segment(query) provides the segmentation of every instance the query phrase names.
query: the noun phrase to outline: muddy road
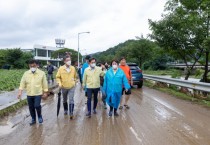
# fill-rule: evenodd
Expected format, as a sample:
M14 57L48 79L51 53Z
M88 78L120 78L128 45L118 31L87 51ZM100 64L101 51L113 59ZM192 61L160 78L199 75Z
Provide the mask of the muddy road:
M124 109L118 111L120 115L119 117L108 117L108 111L103 108L102 102L99 102L97 110L98 110L97 114L92 116L91 118L86 118L85 114L87 110L85 105L86 99L84 96L84 92L80 92L79 86L75 97L76 106L75 111L76 115L74 120L69 120L69 117L63 115L63 108L61 108L59 117L56 116L56 106L57 100L56 96L49 98L48 100L43 102L43 115L44 121L43 125L39 125L29 126L30 117L28 117L28 110L26 107L19 111L12 117L1 119L0 136L0 144L3 145L210 145L210 109L182 100L172 97L161 92L144 87L143 89L134 89L129 103L131 108L128 110Z

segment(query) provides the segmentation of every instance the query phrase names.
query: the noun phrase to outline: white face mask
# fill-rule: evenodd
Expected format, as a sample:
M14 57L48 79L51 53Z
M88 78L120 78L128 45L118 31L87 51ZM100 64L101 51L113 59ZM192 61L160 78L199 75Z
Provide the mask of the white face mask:
M66 63L69 67L71 65L71 61L67 61Z
M30 69L33 74L35 72L37 68L33 67L30 68Z
M95 63L91 63L90 65L93 69L96 65Z
M117 65L112 65L112 67L115 71L118 67Z

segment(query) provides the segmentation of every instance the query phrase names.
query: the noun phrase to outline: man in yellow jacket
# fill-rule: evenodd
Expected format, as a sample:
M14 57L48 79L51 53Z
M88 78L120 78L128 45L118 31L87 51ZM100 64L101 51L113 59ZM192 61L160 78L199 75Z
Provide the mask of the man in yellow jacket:
M77 74L76 70L74 66L71 66L71 60L70 56L66 56L64 59L64 62L65 64L59 68L57 73L56 76L56 80L59 85L60 90L61 89L63 96L64 116L68 114L68 105L67 100L69 97L69 111L70 119L73 119L74 103L74 95L75 89L77 78Z
M85 70L83 78L83 87L86 87L87 89L87 94L88 98L87 105L88 111L86 115L86 116L90 118L91 116L91 104L92 94L94 95L94 99L93 112L94 114L98 113L96 111L96 109L98 101L98 93L100 89L100 76L104 76L104 73L101 68L97 67L96 64L96 59L94 58L90 58L89 61L90 66L87 68Z
M44 97L47 97L48 88L47 81L45 73L37 68L38 67L37 62L36 60L30 60L29 63L30 70L26 71L23 76L21 80L19 89L18 98L19 99L21 98L23 89L26 89L27 95L27 99L29 107L30 114L32 118L32 120L30 123L30 125L32 125L36 123L36 112L38 116L39 123L42 123L43 121L42 115L41 112L41 96L44 95Z

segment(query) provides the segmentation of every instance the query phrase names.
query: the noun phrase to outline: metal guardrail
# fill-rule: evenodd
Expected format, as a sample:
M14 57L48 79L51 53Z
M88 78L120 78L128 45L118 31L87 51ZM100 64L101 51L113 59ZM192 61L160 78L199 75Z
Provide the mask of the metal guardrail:
M170 84L174 85L188 88L201 91L206 92L210 92L210 84L206 83L199 82L195 82L191 81L178 79L170 78L165 77L161 76L148 75L144 74L144 79L152 80L154 81Z

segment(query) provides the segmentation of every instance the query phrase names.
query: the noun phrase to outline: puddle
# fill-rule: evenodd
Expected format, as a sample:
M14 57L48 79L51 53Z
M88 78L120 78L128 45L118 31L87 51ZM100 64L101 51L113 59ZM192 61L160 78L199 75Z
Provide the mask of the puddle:
M0 106L2 106L13 102L17 100L18 89L14 90L10 92L4 92L0 93ZM26 97L26 93L27 92L23 91L22 99L25 99Z
M142 143L142 139L140 139L137 133L133 128L134 127L130 127L130 129L131 131L138 141Z
M183 128L185 131L187 135L188 133L188 136L192 136L194 138L199 139L200 138L196 132L194 131L192 127L187 124L183 123Z
M6 116L0 119L0 136L6 135L9 134L17 128L15 127L23 121L30 116L30 114L28 110L28 107L27 106L22 108L21 109L14 113L11 113L10 116Z
M180 115L181 116L185 116L180 112L182 111L180 111L176 108L173 106L169 104L163 100L157 98L153 98L153 99L164 106L173 111Z
M1 125L0 128L0 136L1 136L11 133L14 129L15 131L15 125L10 122L6 122L8 123L5 125Z
M158 107L158 105L155 109L155 111L158 116L158 118L161 118L161 121L166 120L164 121L171 119L172 116L171 116L170 112L169 112L165 109L162 107Z

